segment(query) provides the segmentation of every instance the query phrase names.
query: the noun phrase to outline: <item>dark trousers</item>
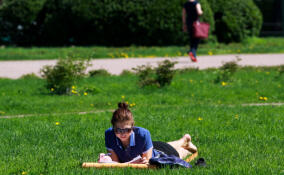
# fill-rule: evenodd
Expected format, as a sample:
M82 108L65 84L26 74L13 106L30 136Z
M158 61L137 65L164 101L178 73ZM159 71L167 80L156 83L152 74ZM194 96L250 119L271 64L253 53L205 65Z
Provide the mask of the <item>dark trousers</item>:
M189 36L189 40L190 48L189 52L192 52L195 57L196 57L196 53L198 48L198 43L199 45L200 40L199 38L195 38L193 35L193 29L192 25L191 25L188 31Z

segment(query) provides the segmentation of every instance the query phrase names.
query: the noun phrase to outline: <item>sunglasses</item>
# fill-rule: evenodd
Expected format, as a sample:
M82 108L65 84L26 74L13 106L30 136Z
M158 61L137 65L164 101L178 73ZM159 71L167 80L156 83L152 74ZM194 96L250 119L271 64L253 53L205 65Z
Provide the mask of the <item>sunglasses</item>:
M114 128L114 132L118 134L122 134L129 133L132 131L132 127L130 128L123 128L125 129L118 128Z

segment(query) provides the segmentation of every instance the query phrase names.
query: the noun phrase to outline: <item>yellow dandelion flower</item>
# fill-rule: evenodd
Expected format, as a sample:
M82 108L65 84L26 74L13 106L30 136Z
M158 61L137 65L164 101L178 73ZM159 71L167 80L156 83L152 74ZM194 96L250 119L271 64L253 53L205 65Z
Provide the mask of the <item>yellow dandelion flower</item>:
M202 121L204 119L202 117L198 117L198 121Z
M192 83L194 81L190 79L189 82Z
M239 115L237 113L235 116L235 119L239 119Z
M134 106L137 104L133 103L133 107Z
M271 72L266 72L267 75L271 74L269 73Z
M212 51L208 51L208 55L212 56L213 54L213 52Z
M86 92L84 92L84 96L87 96L89 94Z
M54 90L54 88L49 89L53 92Z
M74 94L77 94L77 91L72 89L72 91L70 91Z
M28 173L24 171L20 174L25 175L29 174Z
M259 100L263 100L264 99L261 95L259 98Z
M128 100L127 102L126 100L126 104L129 104Z
M225 82L220 83L223 85L221 86L226 86L228 84Z
M0 115L2 115L6 113L4 111L0 111Z
M130 104L130 107L133 107L133 104Z
M60 125L60 122L56 122L55 125Z
M182 56L182 53L180 52L177 53L178 56Z
M123 95L120 97L123 99L125 99L125 96Z
M73 86L72 85L72 89L75 89L77 87Z
M94 107L94 104L90 104L91 107Z
M267 97L263 97L263 100L266 101L269 99Z

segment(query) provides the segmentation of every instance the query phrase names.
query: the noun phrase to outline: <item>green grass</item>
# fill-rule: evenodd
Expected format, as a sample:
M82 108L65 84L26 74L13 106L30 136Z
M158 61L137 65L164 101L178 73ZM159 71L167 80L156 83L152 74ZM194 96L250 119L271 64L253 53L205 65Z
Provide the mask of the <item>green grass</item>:
M34 114L34 116L19 118L0 118L0 174L21 174L25 171L29 174L177 174L277 174L283 174L284 160L283 148L284 142L284 127L283 116L284 106L242 106L242 104L253 103L261 103L284 102L284 76L278 77L278 68L243 68L237 72L227 86L213 83L216 77L215 70L208 70L200 71L194 70L177 74L170 86L160 89L149 87L142 89L137 86L137 79L136 75L87 78L77 84L78 88L85 86L94 86L101 90L97 94L84 96L61 96L49 95L48 90L44 90L44 80L38 79L20 79L16 80L0 79L0 117L24 114ZM80 167L81 162L96 161L98 154L105 151L104 142L104 131L111 126L110 119L112 114L109 110L115 109L117 102L122 100L127 101L135 106L131 108L135 117L136 125L149 129L153 140L170 141L179 138L185 133L190 133L199 149L199 156L205 158L208 164L207 168L180 169L142 170L130 169L84 169ZM69 112L98 111L97 113L81 115ZM259 100L260 96L268 97L267 101Z
M119 58L142 57L168 57L185 56L189 46L179 46L157 47L158 46L150 47L135 46L127 47L119 47L115 48L111 47L101 47L97 46L83 47L77 46L56 48L52 47L48 48L42 48L34 47L30 48L14 47L6 47L2 46L0 49L0 60L34 60L55 59L71 57L72 58L86 58L84 59L92 58L90 59L99 58ZM198 51L198 55L232 54L257 53L284 53L284 38L251 38L242 43L238 43L224 44L215 43L201 44Z

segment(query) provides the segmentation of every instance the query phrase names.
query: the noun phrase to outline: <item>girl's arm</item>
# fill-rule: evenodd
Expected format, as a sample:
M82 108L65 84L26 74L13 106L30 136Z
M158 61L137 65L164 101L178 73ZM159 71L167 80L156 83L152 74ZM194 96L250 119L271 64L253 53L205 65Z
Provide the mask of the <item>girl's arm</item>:
M151 157L152 159L152 156L153 148L150 148L148 151L142 154L142 159L145 158L148 162Z
M110 150L106 151L109 153L110 153L110 158L111 156L112 161L117 162L119 163L119 159L117 155L114 151Z
M186 32L187 31L186 18L186 12L185 8L183 8L182 13L182 17L183 27L183 31Z
M203 11L202 11L200 3L199 2L196 6L197 13L200 17L203 13Z

